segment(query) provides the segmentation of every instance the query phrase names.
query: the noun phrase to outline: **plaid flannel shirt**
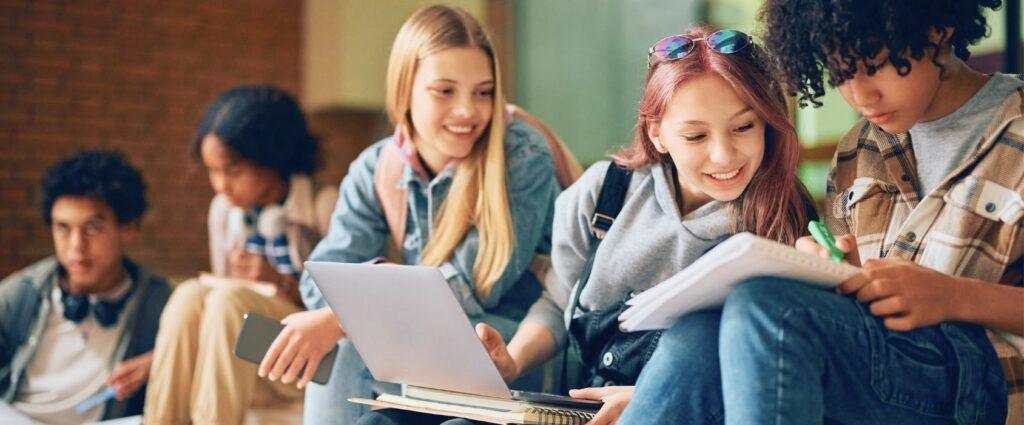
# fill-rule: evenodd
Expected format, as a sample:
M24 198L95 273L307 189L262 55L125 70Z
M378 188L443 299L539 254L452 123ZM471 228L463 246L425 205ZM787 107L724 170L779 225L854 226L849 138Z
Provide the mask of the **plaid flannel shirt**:
M1024 285L1024 224L1024 96L1024 89L1017 89L996 111L981 140L971 155L932 192L923 196L918 189L916 163L909 133L890 134L863 120L841 140L832 164L827 186L826 219L831 230L838 235L850 233L856 235L860 259L899 257L947 274L1020 287ZM1008 384L1011 421L1019 420L1024 412L1024 337L989 329L988 334L1000 358Z

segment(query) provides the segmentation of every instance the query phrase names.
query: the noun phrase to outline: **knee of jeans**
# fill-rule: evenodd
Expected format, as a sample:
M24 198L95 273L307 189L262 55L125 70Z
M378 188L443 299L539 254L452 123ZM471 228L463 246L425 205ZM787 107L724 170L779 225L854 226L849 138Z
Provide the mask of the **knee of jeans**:
M836 296L826 291L803 282L773 277L758 277L743 281L737 285L727 299L723 308L720 332L723 349L749 346L777 331L781 326L792 327L816 326L813 322L786 319L795 311L807 311L829 307L821 301L828 297Z
M810 287L806 284L800 282L774 277L754 277L738 283L726 300L723 309L723 323L735 317L745 319L755 318L763 320L795 307L806 306L806 300L803 294L809 290L819 291L819 289Z
M671 343L684 343L691 346L694 341L713 342L717 339L719 324L721 315L719 311L707 310L688 314L678 319L672 327L665 331L660 340L663 344L666 340Z
M772 325L781 319L790 301L786 295L790 288L786 287L792 283L784 280L767 277L756 277L737 284L733 291L727 298L723 307L721 330L723 340L729 343L734 343L753 328L774 328ZM769 326L751 326L757 324Z
M680 361L695 361L699 362L712 360L717 357L717 352L720 316L720 311L700 311L682 317L670 328L663 333L659 341L659 350L668 352L671 357Z

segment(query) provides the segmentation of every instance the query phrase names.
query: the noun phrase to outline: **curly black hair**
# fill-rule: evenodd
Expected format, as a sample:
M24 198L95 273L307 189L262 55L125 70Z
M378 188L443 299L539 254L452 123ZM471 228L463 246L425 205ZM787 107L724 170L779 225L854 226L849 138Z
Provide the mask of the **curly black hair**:
M823 81L826 70L829 85L838 86L857 73L858 63L863 64L868 75L873 75L880 65L889 62L902 77L912 71L908 57L918 61L926 54L942 69L938 59L941 45L930 41L929 34L935 28L958 58L967 59L970 54L968 47L987 35L988 28L982 8L999 9L1002 0L767 0L761 9L759 18L765 27L762 36L766 50L772 55L772 67L791 96L798 96L800 105L813 104L820 107L819 99L824 93ZM883 49L888 49L886 60L869 64Z
M246 85L231 89L221 94L206 110L190 146L190 151L195 159L200 159L201 142L208 135L214 135L234 154L242 159L273 170L285 180L293 174L311 174L317 169L319 149L316 138L309 133L305 118L297 102L283 90L267 85Z
M45 173L39 188L39 208L44 222L48 225L52 224L51 209L59 198L66 196L85 197L105 202L115 213L118 223L125 224L139 219L148 207L145 197L146 186L139 171L126 160L123 154L117 151L87 150L56 162Z

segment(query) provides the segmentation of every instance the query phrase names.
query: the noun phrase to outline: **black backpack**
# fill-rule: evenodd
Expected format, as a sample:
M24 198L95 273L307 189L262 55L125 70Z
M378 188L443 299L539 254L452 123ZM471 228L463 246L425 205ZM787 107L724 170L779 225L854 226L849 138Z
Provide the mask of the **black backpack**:
M607 170L596 204L591 225L589 257L576 284L570 302L569 343L563 356L562 379L563 387L568 386L568 350L573 349L579 361L581 387L592 387L635 384L640 372L657 346L662 331L652 331L625 333L618 329L618 317L626 307L627 295L620 301L603 308L576 314L580 308L579 297L590 278L594 260L598 247L623 206L632 175L631 171L612 163Z

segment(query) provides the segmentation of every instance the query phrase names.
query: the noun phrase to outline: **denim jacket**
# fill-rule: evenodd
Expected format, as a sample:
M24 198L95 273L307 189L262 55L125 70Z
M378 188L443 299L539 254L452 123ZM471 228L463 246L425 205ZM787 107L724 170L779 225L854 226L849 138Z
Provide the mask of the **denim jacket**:
M550 254L554 201L560 190L554 175L553 159L548 144L539 131L519 120L515 120L507 128L505 134L505 148L508 196L514 236L513 252L507 267L486 298L476 292L472 271L478 249L479 239L476 228L472 228L455 250L450 260L439 267L466 313L475 320L483 320L493 325L504 335L510 335L527 315L529 308L540 295L542 284L526 269L536 253ZM389 234L384 214L374 188L374 171L384 145L393 139L388 137L365 149L350 166L348 174L341 183L339 198L333 214L327 236L319 242L310 257L310 261L364 262L384 255ZM429 239L435 214L447 195L456 168L447 168L428 181L406 164L400 186L409 190L409 211L401 254L405 264L418 264L424 247ZM322 295L305 272L301 284L303 300L309 309L325 307ZM550 328L565 326L559 321L552 323L543 318L534 318Z

